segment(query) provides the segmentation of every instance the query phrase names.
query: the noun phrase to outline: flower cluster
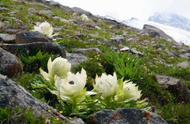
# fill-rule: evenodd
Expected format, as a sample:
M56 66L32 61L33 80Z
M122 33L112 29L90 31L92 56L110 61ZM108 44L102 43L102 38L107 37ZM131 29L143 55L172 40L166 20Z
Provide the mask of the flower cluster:
M131 82L130 81L126 81L118 80L117 77L116 72L112 75L104 73L100 76L96 76L94 85L92 86L94 87L92 91L87 91L85 87L86 85L87 80L87 76L86 71L82 68L80 74L79 72L75 74L71 72L71 65L66 58L59 57L53 60L49 59L47 66L48 72L43 71L45 70L40 69L40 73L44 78L46 80L52 84L54 88L48 88L52 94L54 94L60 99L66 102L68 102L75 105L75 106L82 102L87 98L91 97L95 101L99 103L110 100L116 103L119 102L125 105L125 101L135 101L141 98L141 91L139 91L137 86ZM93 97L90 96L93 95ZM75 107L70 107L73 108Z
M58 34L53 34L53 28L51 24L46 21L45 22L39 23L37 23L36 27L35 25L33 31L36 31L41 33L47 36L47 37L51 37L50 38Z
M53 60L52 62L51 57L49 60L47 65L48 71L48 73L40 69L40 71L41 75L48 81L56 83L54 84L57 91L53 91L55 94L60 96L60 98L64 99L64 100L81 93L84 89L86 84L87 76L86 72L83 68L80 73L72 74L74 73L70 72L71 68L71 65L66 58L59 57ZM94 87L94 90L93 90L96 94L100 94L102 98L106 98L112 96L116 96L119 100L121 96L125 99L131 99L136 100L140 98L141 96L141 91L139 91L137 86L131 82L127 81L123 81L122 83L118 83L118 82L116 74L115 72L113 75L114 76L103 73L100 77L96 76Z

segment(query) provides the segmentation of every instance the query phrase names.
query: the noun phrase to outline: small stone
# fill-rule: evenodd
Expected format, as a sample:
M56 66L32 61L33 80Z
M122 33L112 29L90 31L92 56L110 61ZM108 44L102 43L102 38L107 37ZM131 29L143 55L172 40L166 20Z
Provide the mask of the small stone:
M186 68L190 68L190 62L186 61L183 62L179 63L178 62L177 67L179 67L185 69Z
M116 36L110 39L112 40L112 41L118 44L120 44L124 43L125 39L123 36L119 35L117 36Z
M53 19L58 20L61 22L67 23L71 22L68 20L58 16L54 16Z
M4 34L0 33L0 41L2 41L4 43L15 43L16 35L12 34Z
M4 23L0 21L0 29L3 29L5 27L5 23Z
M74 52L77 53L86 54L90 52L92 52L97 54L101 53L100 49L98 48L77 48L79 49L75 49Z
M78 53L80 54L76 53L68 53L67 52L66 57L71 64L73 65L77 65L83 62L87 61L87 57L82 54Z
M119 50L122 52L129 51L131 49L128 47L124 47Z
M131 53L141 56L145 56L144 55L142 52L138 51L134 48L133 48L129 51L131 51Z
M190 57L190 52L186 53L185 53L178 55L182 58L189 59Z
M9 9L4 7L0 7L0 12L4 11L8 11Z
M44 16L49 17L49 18L53 16L53 12L50 10L41 10L37 13L40 15Z

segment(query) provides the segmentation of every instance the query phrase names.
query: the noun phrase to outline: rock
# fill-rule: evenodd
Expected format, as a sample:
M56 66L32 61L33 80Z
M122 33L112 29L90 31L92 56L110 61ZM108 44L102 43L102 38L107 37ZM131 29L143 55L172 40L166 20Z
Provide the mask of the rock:
M0 21L0 30L4 28L5 27L5 23L4 23Z
M75 49L74 52L77 53L85 54L92 53L100 54L101 52L99 48L77 48L79 49Z
M40 42L50 42L51 40L42 34L38 32L20 32L22 33L17 33L16 36L16 43L19 44L27 43Z
M132 48L131 51L131 53L141 56L145 56L144 55L142 52L138 51L134 48Z
M119 109L115 111L109 110L103 110L92 115L87 119L87 124L166 124L168 123L156 114L155 113L147 112L143 110L133 109Z
M131 49L128 47L124 47L120 49L120 53L121 52L129 51Z
M58 20L61 22L67 23L71 22L68 20L58 16L54 16L53 19Z
M72 9L75 13L84 14L88 16L92 16L93 15L89 12L77 7L73 7Z
M190 57L190 52L186 53L183 53L178 56L182 58L189 59Z
M184 84L182 80L175 78L167 76L161 75L156 75L156 79L159 84L164 88L168 90L176 96L176 101L181 103L185 102L186 103L190 102L190 95L188 87Z
M185 69L186 68L190 68L190 62L186 61L180 63L179 64L178 62L177 67Z
M15 43L16 35L12 34L4 34L0 33L0 41L2 41L4 43Z
M156 78L159 84L163 87L167 89L168 88L173 85L177 85L180 81L180 79L177 79L172 77L159 75L156 75Z
M51 54L55 54L63 57L66 57L66 55L65 51L63 47L55 43L47 42L39 42L35 43L21 44L0 44L0 47L18 56L25 55L36 55L39 51L46 52Z
M110 39L115 43L118 44L121 44L125 42L125 38L123 36L119 35L117 36L116 36Z
M21 29L14 29L8 28L3 31L10 34L15 34L21 31L24 31Z
M22 73L22 65L19 59L14 55L6 51L1 48L0 49L0 73L8 76L9 77L17 76L18 74Z
M4 108L7 107L12 108L19 107L28 109L28 108L32 109L35 115L41 117L41 116L48 119L49 118L58 118L69 124L78 124L79 120L81 121L81 124L82 124L82 120L79 119L70 120L59 113L54 109L48 105L40 102L36 99L28 92L22 87L15 82L11 80L0 74L0 108Z
M170 41L174 41L172 37L168 36L165 32L158 28L151 25L145 24L143 27L143 34L149 34L151 36L157 38L155 37L160 37Z
M4 7L0 7L0 12L7 11L10 9Z
M85 61L87 61L87 57L82 54L78 53L80 54L76 53L67 53L67 57L66 57L71 64L73 65L77 65Z
M53 16L53 12L50 10L40 10L38 13L39 15L44 16L50 18Z
M145 55L141 52L136 50L136 48L130 48L125 46L125 47L122 48L118 51L123 52L129 52L136 55L143 56Z

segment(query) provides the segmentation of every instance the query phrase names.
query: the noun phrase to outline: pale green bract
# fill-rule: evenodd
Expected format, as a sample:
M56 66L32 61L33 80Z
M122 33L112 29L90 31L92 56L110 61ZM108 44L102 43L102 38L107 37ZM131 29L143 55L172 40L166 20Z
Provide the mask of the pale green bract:
M101 75L101 77L96 76L95 82L94 89L99 95L100 93L102 97L105 98L112 96L114 96L116 94L118 86L116 73L113 74L113 77L112 75L108 75L104 73Z
M53 28L51 24L46 21L45 22L39 23L35 26L34 27L33 31L36 31L41 33L49 37L52 37L56 35L54 34L53 36Z
M60 57L57 58L52 61L51 58L48 60L47 69L48 67L48 73L43 70L40 67L40 72L41 74L44 78L45 79L48 81L54 81L54 76L56 75L62 78L66 78L68 73L69 72L70 72L71 67L71 63L69 63L67 59Z
M87 77L86 71L83 69L82 68L81 73L77 72L79 73L74 74L70 72L68 72L67 77L63 79L58 76L55 77L55 86L56 90L51 92L53 93L60 97L61 99L66 101L78 96L79 98L81 94L85 96L85 92L86 92L85 88Z

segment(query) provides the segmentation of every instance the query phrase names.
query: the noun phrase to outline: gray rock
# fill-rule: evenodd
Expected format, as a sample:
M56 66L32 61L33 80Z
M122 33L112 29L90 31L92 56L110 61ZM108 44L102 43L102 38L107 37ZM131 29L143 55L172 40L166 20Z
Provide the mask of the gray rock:
M160 75L156 75L156 78L158 82L162 87L167 88L170 86L175 85L177 85L180 81L180 79L175 78L167 76Z
M16 36L16 43L19 44L27 43L40 42L50 42L51 40L42 34L38 32L20 32L22 33L17 33Z
M53 19L58 20L61 22L67 23L71 22L68 20L58 16L54 16Z
M147 112L143 110L133 109L120 109L115 111L109 110L103 110L92 115L87 119L87 124L166 124L168 123L156 114L155 113Z
M76 53L67 53L67 57L66 57L71 64L73 65L77 65L83 62L87 61L87 57L82 54L78 53L80 54Z
M130 48L128 47L124 47L120 49L120 52L123 52L130 51Z
M42 16L49 17L49 18L53 16L53 12L50 10L41 10L37 13Z
M190 68L190 62L186 61L183 62L179 63L178 62L177 67L179 67L185 69L186 68Z
M123 36L119 35L117 36L116 36L110 39L112 40L112 41L118 44L121 44L125 42L125 38Z
M173 38L166 34L165 32L158 28L151 25L146 24L143 26L143 30L142 33L145 34L149 34L151 36L157 38L155 37L160 37L170 41L174 41Z
M5 26L5 22L4 24L1 20L0 23L0 30L4 28Z
M145 55L141 52L136 50L136 48L131 48L124 46L126 47L124 47L118 50L121 52L129 52L136 55L143 56Z
M92 52L97 54L101 53L101 52L99 48L77 48L79 49L75 49L74 52L76 53L87 54Z
M178 56L182 58L189 59L190 57L190 52L186 53L183 53Z
M21 31L23 31L23 29L16 29L8 28L3 31L9 34L15 34Z
M0 73L8 76L9 77L17 76L18 75L22 73L22 65L19 59L14 55L6 51L1 48L0 49Z
M89 12L77 7L73 7L72 9L75 13L84 14L88 16L92 16L93 15Z
M156 79L159 84L164 88L168 90L173 94L175 95L176 99L176 101L180 103L185 103L183 102L187 103L190 102L190 95L188 87L186 86L182 80L172 77L161 75L156 75Z
M36 55L39 51L46 52L52 54L58 55L64 57L66 57L66 55L65 51L63 47L55 43L47 42L37 42L39 43L35 43L21 44L0 44L0 47L18 56L27 55Z
M4 34L0 33L0 41L2 41L4 43L15 43L16 35L12 34Z
M9 9L4 7L0 7L0 12L4 11L8 11Z
M133 48L129 51L131 51L131 53L141 56L145 56L144 55L142 52L138 51L134 48Z
M35 115L40 117L42 116L48 119L49 118L58 118L64 122L70 124L78 124L79 120L80 120L81 123L79 124L84 124L82 123L83 121L79 119L70 120L59 113L55 109L44 103L39 102L37 99L36 99L28 92L22 87L15 82L11 80L0 74L0 108L8 107L12 108L19 107L28 109L28 108L32 109Z

